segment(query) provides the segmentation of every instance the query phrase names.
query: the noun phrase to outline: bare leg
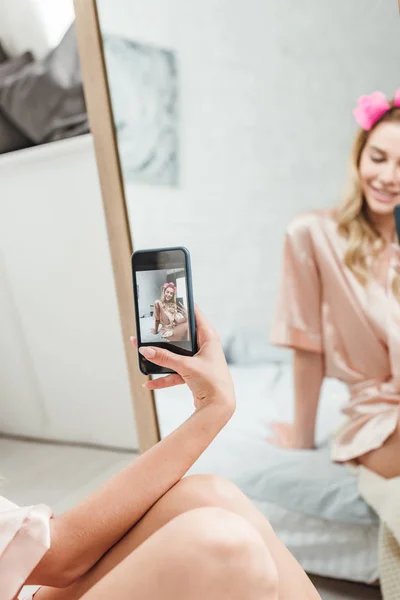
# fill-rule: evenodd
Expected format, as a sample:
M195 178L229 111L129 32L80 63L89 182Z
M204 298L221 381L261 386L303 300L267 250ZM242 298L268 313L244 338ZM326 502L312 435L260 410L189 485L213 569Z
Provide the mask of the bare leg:
M184 478L159 500L127 535L102 558L95 570L98 581L153 534L179 515L200 507L220 507L242 517L258 531L276 566L278 574L279 600L318 600L320 597L301 567L286 548L275 535L269 523L241 491L233 484L216 476L204 475L198 475ZM34 600L75 600L77 596L37 596ZM85 576L86 581L92 581L90 573Z
M180 323L174 327L173 331L173 335L169 338L169 341L184 341L189 339L188 331L189 331L187 322L183 322L185 323Z
M386 441L382 447L367 453L357 458L358 462L379 475L386 478L391 478L400 476L400 419L395 431Z
M182 598L186 600L239 600L278 600L277 572L271 557L259 533L243 518L218 508L202 508L186 512L172 520L106 573L102 561L76 584L64 590L42 588L35 596L35 600L108 600L117 598L121 600L160 600L176 600Z

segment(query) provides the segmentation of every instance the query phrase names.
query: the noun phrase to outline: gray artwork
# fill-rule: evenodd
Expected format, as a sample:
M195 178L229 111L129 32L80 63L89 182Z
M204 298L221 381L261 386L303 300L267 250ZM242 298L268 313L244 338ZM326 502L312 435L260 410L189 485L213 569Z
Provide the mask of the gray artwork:
M154 184L177 185L178 181L177 68L175 54L171 51L106 34L104 38L105 57L114 119L124 180L144 182Z

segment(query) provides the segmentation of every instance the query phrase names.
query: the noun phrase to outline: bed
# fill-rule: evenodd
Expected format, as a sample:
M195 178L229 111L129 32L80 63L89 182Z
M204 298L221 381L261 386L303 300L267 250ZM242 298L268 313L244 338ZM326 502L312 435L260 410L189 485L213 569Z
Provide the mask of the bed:
M286 361L271 361L258 364L231 364L230 369L234 380L237 398L237 409L233 418L191 469L188 474L210 473L222 476L236 483L267 517L278 535L308 572L316 575L372 584L379 578L377 549L378 545L378 518L358 495L356 474L349 467L331 463L329 456L329 439L332 433L342 422L340 408L347 398L347 390L341 383L334 380L326 380L323 387L317 426L317 451L283 451L267 443L268 425L271 421L291 419L293 391L291 364ZM190 393L184 385L157 392L156 399L162 437L166 435L191 414L193 405Z

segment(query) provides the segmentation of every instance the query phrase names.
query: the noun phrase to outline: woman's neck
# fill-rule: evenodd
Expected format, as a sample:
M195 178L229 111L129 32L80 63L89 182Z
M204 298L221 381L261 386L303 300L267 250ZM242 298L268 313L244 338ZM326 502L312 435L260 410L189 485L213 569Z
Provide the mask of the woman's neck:
M391 244L395 239L395 224L394 220L393 215L380 215L369 211L368 217L370 221L383 238L385 242Z

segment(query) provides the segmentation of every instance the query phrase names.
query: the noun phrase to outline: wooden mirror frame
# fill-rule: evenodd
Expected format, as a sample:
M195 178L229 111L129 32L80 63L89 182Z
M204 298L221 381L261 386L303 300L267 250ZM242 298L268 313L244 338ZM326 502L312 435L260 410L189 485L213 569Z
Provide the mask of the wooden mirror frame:
M154 394L141 386L148 379L139 371L137 353L133 351L129 336L136 333L130 258L134 248L130 229L122 174L115 130L98 14L96 0L74 0L77 36L83 79L84 91L91 133L93 137L106 223L126 360L140 452L144 452L160 440L160 432Z

